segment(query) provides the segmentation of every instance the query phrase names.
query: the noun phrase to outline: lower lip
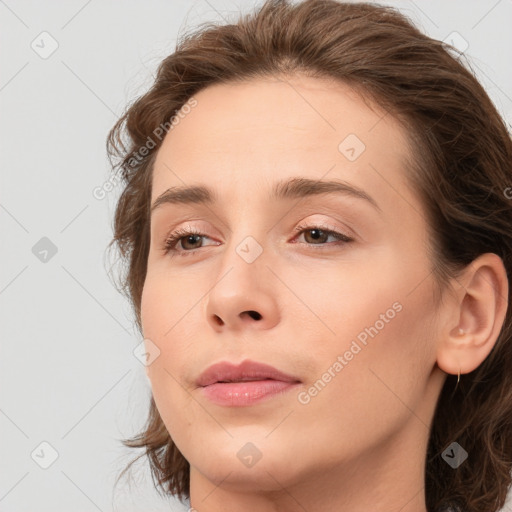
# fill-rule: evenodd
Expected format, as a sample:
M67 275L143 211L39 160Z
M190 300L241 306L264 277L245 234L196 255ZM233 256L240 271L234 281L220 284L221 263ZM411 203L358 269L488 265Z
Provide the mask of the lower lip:
M297 386L300 383L294 382L287 382L267 379L267 380L226 383L217 383L206 386L202 388L202 393L211 401L219 405L236 407L252 405L269 398L283 393Z

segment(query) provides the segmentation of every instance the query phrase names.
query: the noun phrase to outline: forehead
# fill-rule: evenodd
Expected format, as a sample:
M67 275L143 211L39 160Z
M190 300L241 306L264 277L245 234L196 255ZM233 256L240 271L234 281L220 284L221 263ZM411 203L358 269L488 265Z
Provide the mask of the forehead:
M228 200L249 201L259 189L269 190L275 181L300 176L316 179L342 179L366 190L384 204L392 205L397 202L397 194L415 201L405 182L405 160L410 155L408 143L404 130L394 118L383 109L373 104L368 104L348 85L330 80L298 76L291 78L276 78L256 79L241 83L215 84L204 89L194 96L198 104L181 115L180 122L173 127L166 136L156 158L153 177L152 201L169 187L196 184L204 184L221 191Z

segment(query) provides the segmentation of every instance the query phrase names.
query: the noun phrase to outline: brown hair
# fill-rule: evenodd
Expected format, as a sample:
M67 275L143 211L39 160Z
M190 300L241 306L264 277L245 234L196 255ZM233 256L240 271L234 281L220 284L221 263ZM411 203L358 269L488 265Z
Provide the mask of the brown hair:
M456 50L424 35L397 9L368 3L341 3L334 0L307 0L293 5L287 0L268 0L253 13L242 16L235 24L208 24L180 38L175 51L161 62L152 88L130 106L110 132L107 147L115 169L120 169L124 187L115 212L113 240L126 264L121 287L132 303L141 334L140 306L150 242L149 219L152 166L162 140L154 136L158 127L166 124L193 95L210 84L297 73L339 80L392 114L407 130L411 147L410 180L427 208L430 233L432 269L440 291L446 287L447 279L454 276L481 254L491 251L502 258L509 280L512 270L512 207L507 192L512 183L512 142L503 119L474 75L459 60ZM449 374L440 395L431 427L425 471L425 491L428 511L450 504L462 506L467 512L496 511L503 507L511 481L512 455L512 317L510 307L495 346L484 362L472 372L462 376L453 394L456 377ZM189 498L189 464L171 440L151 396L148 420L143 433L122 442L127 446L146 449L125 470L144 454L148 456L157 490L182 498ZM440 455L455 440L469 453L469 459L454 470ZM141 151L151 137L154 147L141 158Z

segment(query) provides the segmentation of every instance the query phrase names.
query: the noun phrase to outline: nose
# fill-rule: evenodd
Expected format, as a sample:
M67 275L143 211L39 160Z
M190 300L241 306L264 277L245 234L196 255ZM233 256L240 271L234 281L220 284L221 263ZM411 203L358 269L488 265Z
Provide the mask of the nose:
M215 331L252 329L263 330L270 329L278 323L280 315L276 290L276 280L274 275L267 266L268 259L264 250L255 260L245 258L243 252L237 251L235 246L226 249L214 279L207 297L205 310L208 322Z

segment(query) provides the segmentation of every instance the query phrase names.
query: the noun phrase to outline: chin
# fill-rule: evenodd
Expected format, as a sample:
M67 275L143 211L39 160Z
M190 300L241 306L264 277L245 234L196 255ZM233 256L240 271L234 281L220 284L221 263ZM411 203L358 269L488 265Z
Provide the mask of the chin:
M295 460L293 466L289 461L294 459L287 450L282 438L278 436L273 439L265 439L269 432L267 428L261 428L257 435L252 424L250 435L242 429L242 433L232 428L227 428L233 437L222 431L222 435L214 438L204 437L207 441L200 446L195 448L190 458L186 457L197 470L209 479L218 483L222 481L236 482L241 485L245 482L249 485L256 480L262 484L266 483L272 486L277 482L270 477L269 473L279 481L288 477L291 469L298 467ZM226 479L227 474L231 475Z
M236 492L260 492L264 491L269 492L280 491L284 485L285 487L293 481L293 475L290 471L290 464L286 463L286 457L276 457L280 461L264 460L263 456L254 466L248 467L242 464L236 456L221 454L217 455L212 451L208 461L204 459L194 468L211 482L214 486L221 486L225 490L230 490Z

